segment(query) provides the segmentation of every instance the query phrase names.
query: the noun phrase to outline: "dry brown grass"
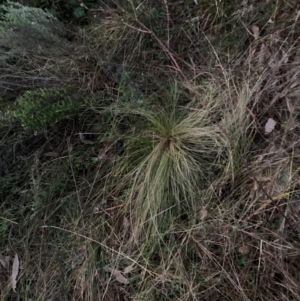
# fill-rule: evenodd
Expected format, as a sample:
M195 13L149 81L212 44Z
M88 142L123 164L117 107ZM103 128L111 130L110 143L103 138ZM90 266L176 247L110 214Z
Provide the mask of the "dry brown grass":
M166 0L142 4L135 3L110 1L91 14L95 23L76 42L83 43L89 57L73 55L47 61L49 69L39 62L36 52L27 57L32 75L42 67L48 77L68 65L63 85L68 81L82 91L90 91L93 96L87 99L85 110L75 117L33 137L24 136L18 127L2 116L3 123L0 155L2 159L0 203L0 256L19 255L21 265L16 294L9 287L12 259L7 268L0 265L0 280L1 300L188 300L287 301L300 300L299 258L300 254L299 160L300 126L299 88L300 84L299 5L294 1L226 3L222 1L216 5L208 1L195 5ZM278 123L270 134L265 134L264 127L269 117ZM101 81L95 70L103 67L111 73ZM107 59L96 55L113 48ZM85 80L89 71L91 81Z

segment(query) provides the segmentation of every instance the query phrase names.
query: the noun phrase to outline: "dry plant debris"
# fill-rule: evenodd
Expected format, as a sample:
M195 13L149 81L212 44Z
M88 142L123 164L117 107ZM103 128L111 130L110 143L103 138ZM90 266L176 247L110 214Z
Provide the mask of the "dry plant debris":
M0 300L71 300L136 301L149 300L216 301L296 301L300 300L300 99L300 34L299 17L300 5L297 0L259 1L176 1L108 1L93 5L88 0L77 4L84 16L81 25L64 24L50 15L9 2L0 13L0 255ZM56 10L61 1L28 1Z

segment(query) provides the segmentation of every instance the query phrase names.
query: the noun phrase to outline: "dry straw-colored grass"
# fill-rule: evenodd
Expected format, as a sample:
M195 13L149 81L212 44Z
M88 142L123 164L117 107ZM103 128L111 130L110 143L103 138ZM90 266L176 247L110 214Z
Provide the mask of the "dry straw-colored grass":
M26 72L18 71L6 64L6 74L16 74L24 80L35 75L42 80L53 75L63 87L75 87L74 95L85 91L86 102L79 114L31 137L2 113L1 149L0 236L0 280L1 300L233 300L289 301L300 299L299 258L299 88L299 23L298 4L287 1L237 4L233 1L216 3L205 1L198 6L174 1L150 2L140 6L136 3L110 1L90 13L94 22L75 39L80 55L75 54L52 58L44 51L42 56L33 50L20 58L21 67L28 61ZM15 293L10 289L11 260L17 252L21 266ZM265 134L264 126L270 117L277 122L272 133ZM8 87L16 83L8 80Z

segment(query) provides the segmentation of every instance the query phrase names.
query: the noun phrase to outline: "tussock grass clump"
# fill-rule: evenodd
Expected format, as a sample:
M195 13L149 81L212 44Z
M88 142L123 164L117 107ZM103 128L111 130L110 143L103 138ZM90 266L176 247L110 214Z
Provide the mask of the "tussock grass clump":
M161 52L161 48L162 44L156 35L166 37L166 33L165 22L161 16L165 16L165 12L160 10L161 4L148 3L147 5L138 1L121 1L117 3L113 1L93 14L94 18L84 32L83 39L88 46L92 53L96 53L101 55L103 63L121 63L129 66L129 68L134 66L141 71L143 67L155 61L163 63L166 59L167 55Z
M110 111L121 120L126 119L130 127L124 135L125 147L125 153L118 160L116 174L112 173L114 177L118 177L118 187L127 187L128 191L124 200L131 213L132 221L134 225L133 238L138 239L142 234L142 239L151 239L167 230L177 218L184 215L193 220L198 209L208 201L201 195L209 188L229 177L233 177L236 163L233 159L234 148L246 149L248 144L240 147L244 133L249 125L246 117L246 104L249 99L240 97L239 101L244 102L240 107L237 101L235 109L230 105L231 99L221 92L216 84L206 84L202 86L189 86L194 88L189 91L183 86L177 83L173 83L164 87L143 101L138 106L122 103L113 105Z

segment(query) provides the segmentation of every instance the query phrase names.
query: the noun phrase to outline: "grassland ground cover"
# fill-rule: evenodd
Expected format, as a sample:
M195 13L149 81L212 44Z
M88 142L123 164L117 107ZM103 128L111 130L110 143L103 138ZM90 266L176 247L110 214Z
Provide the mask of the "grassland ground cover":
M300 164L300 5L297 0L237 1L121 0L64 2L50 1L6 1L0 8L0 300L26 300L139 301L166 300L189 301L300 301ZM65 6L83 21L70 24L71 19L59 11Z

